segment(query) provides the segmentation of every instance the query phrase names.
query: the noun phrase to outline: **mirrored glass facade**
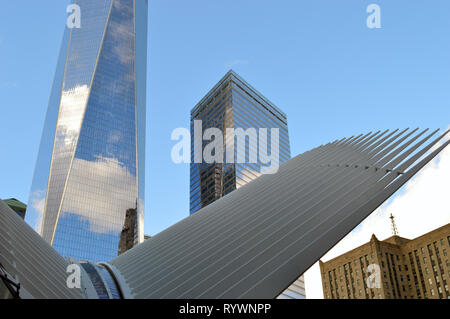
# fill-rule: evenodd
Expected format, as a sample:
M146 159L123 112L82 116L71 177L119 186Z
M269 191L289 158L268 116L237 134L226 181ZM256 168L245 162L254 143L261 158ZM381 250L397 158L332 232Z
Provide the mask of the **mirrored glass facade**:
M81 11L81 28L66 28L53 84L29 201L29 211L26 221L52 245L62 255L80 260L101 261L109 260L118 255L120 238L124 228L133 235L135 243L143 242L145 154L145 133L147 34L147 0L75 0ZM131 209L137 211L131 227L127 215Z
M261 168L268 165L260 161L259 151L267 147L267 153L271 154L271 128L279 128L279 152L278 165L290 159L290 150L287 121L286 115L278 108L259 93L237 74L233 71L229 71L218 83L194 108L191 112L191 150L190 213L192 214L232 191L242 186L261 175ZM202 120L202 133L209 128L218 128L223 132L225 145L232 142L230 138L234 138L233 163L226 162L226 147L224 147L224 163L215 164L209 164L204 161L200 163L195 163L196 153L194 146L194 120ZM256 146L249 143L251 138L247 137L244 150L240 150L246 156L244 161L238 161L239 144L236 137L227 136L226 128L242 129L246 131L254 127L258 133L260 128L268 129L266 143L262 144L260 137ZM204 150L206 145L212 141L204 139L200 153ZM256 161L250 161L252 155L256 157Z

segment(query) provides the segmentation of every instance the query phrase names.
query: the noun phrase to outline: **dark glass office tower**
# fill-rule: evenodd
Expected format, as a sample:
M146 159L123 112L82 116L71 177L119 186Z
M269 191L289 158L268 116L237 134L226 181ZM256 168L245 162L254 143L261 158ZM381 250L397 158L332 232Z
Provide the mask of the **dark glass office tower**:
M267 162L260 160L262 148L272 154L272 143L276 136L272 136L271 129L278 129L278 165L290 159L290 146L286 114L274 105L231 69L191 111L191 148L190 213L192 214L261 175L264 167L268 166ZM201 129L202 133L211 128L218 128L223 132L224 148L224 163L209 163L199 157L211 140L203 140L200 148L195 147L196 128L195 121L201 120ZM304 278L301 276L277 298L284 299L302 299L306 298ZM249 133L254 128L258 135L260 127L267 129L267 137L265 141L259 136L257 137L258 143L252 145L251 140L253 136L249 134L245 137L245 144L238 144L236 135L227 134L227 128L240 129ZM232 164L227 159L227 146L231 142L233 154L229 158L233 158ZM239 160L239 151L245 155L245 161Z
M192 214L223 196L242 186L261 175L261 168L268 165L260 161L258 154L262 147L260 138L256 148L250 144L250 136L246 137L245 149L241 150L245 155L245 161L237 161L239 144L236 139L226 134L226 128L241 129L245 131L254 128L257 134L260 128L268 129L266 142L267 151L271 153L271 128L279 128L279 165L290 159L290 150L287 121L287 117L283 112L264 97L233 71L229 71L219 82L191 111L191 164L190 199L190 213ZM233 153L234 163L228 163L225 158L223 163L217 163L209 164L204 161L200 163L195 161L196 154L194 143L194 121L202 120L202 131L205 132L209 128L217 128L224 132L225 145L235 139ZM201 152L209 141L203 141ZM258 159L251 162L251 155ZM224 151L226 159L226 146Z
M30 196L26 221L50 243L62 255L80 260L101 261L109 260L118 255L120 237L127 221L127 212L134 209L137 213L133 227L127 225L127 229L133 229L136 244L143 241L145 148L146 76L148 0L77 0L73 2L81 8L81 28L70 28L66 26L47 113Z

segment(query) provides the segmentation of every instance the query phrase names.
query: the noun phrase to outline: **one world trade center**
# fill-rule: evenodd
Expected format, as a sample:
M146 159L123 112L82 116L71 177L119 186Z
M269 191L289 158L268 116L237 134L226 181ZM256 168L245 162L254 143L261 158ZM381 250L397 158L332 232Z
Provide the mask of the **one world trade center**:
M79 25L66 26L51 93L30 195L26 220L36 231L62 255L80 260L103 261L112 259L127 246L143 242L145 152L146 82L148 0L73 0L73 6L79 9Z

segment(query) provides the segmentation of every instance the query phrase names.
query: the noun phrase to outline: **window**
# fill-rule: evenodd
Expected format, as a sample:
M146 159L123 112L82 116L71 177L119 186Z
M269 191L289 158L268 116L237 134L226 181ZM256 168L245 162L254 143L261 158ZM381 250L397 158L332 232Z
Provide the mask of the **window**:
M423 261L425 265L427 262L427 258L425 257L423 257Z
M423 246L421 249L421 253L424 254L425 252L425 250Z
M427 267L425 267L425 273L428 274L429 274L429 271Z
M443 250L443 255L446 256L447 256L447 252L445 248Z
M432 281L431 278L428 278L429 284L432 285Z
M434 289L431 289L431 295L434 296L435 294Z

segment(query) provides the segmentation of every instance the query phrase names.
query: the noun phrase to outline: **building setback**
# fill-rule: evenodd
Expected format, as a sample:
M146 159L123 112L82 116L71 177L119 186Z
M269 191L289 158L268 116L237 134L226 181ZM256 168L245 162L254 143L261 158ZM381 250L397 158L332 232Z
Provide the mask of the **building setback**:
M324 263L320 260L320 266L323 290L325 299L445 299L450 298L449 285L448 281L450 276L450 224L448 224L412 240L398 236L394 236L382 241L378 240L374 234L369 242L344 254ZM367 277L375 278L372 264L379 266L380 285L369 283Z

